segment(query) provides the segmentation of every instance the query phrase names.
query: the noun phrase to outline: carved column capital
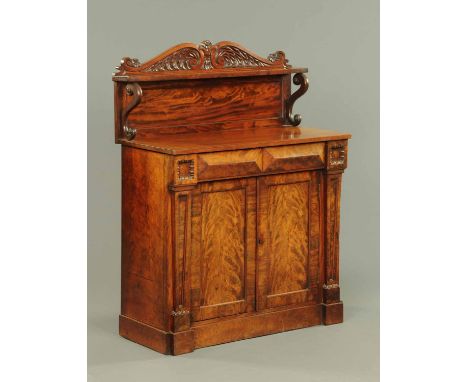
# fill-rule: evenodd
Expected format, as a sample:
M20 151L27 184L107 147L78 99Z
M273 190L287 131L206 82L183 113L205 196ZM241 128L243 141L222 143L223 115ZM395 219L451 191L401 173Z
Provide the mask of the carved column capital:
M335 283L336 284L324 284L322 288L323 288L323 303L327 304L339 302L340 300L340 289L339 284Z
M347 166L348 140L341 140L339 141L331 141L327 143L326 158L326 167L328 172L343 172Z
M174 171L173 188L180 188L180 186L192 185L196 185L198 181L198 166L197 155L180 155L175 157L174 162Z

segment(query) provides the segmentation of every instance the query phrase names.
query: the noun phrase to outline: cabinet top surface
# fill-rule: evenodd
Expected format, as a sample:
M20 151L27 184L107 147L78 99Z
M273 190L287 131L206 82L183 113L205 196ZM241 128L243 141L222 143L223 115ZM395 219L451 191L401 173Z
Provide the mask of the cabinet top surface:
M233 150L265 147L337 140L342 140L351 138L351 134L327 130L313 128L295 127L265 127L257 129L253 128L246 129L213 131L178 134L163 134L145 137L136 137L133 141L122 140L121 143L125 145L173 155L212 152Z

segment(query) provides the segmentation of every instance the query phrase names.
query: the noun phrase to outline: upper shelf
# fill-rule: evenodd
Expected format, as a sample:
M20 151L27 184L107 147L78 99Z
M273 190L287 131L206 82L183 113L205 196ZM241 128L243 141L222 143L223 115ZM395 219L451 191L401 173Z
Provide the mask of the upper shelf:
M116 68L117 72L113 74L113 81L128 82L161 81L183 79L197 79L227 77L237 77L271 75L281 75L293 73L306 73L308 68L294 68L289 65L284 52L278 51L271 54L266 58L261 57L238 44L230 41L223 41L213 44L209 41L204 41L200 44L185 43L174 46L157 56L142 64L138 59L126 57L122 59L120 66Z

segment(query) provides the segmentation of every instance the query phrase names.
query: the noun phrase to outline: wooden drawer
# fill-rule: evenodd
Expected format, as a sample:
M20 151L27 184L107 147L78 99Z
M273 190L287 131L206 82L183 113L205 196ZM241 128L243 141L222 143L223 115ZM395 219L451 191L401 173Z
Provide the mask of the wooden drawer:
M325 143L313 143L311 144L306 144L271 147L260 149L240 150L201 154L197 156L198 168L198 180L209 180L257 175L263 173L325 168Z
M311 144L291 145L287 146L271 147L262 149L262 171L265 172L287 171L305 169L316 169L325 167L325 143L313 143Z
M203 154L198 154L198 179L201 180L226 178L239 177L259 174L261 172L262 162L262 149L252 149L250 150L246 150L228 151Z

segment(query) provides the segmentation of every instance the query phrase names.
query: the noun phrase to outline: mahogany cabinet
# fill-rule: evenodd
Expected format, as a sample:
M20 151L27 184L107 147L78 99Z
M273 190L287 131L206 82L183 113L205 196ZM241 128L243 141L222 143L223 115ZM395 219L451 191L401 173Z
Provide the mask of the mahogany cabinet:
M113 78L115 86L115 139L122 147L122 263L120 335L162 353L178 355L202 347L320 324L342 323L343 311L339 283L339 232L341 176L347 165L347 142L351 135L324 130L298 127L302 117L292 114L293 103L308 89L307 69L290 67L283 52L275 52L264 59L235 43L226 41L215 44L205 41L198 45L189 43L178 45L142 64L136 59L124 58ZM291 94L291 81L300 87Z

